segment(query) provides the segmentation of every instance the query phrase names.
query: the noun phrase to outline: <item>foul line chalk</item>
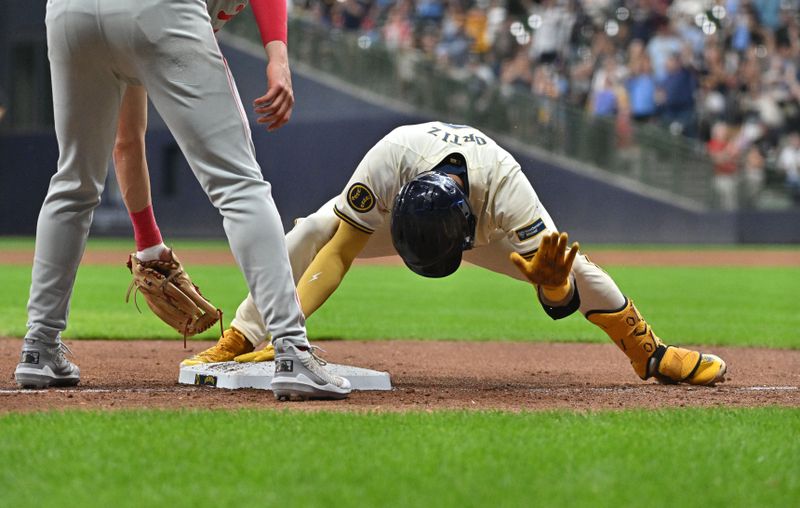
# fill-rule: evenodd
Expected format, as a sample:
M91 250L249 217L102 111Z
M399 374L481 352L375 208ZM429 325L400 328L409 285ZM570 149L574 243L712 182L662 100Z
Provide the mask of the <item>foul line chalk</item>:
M0 395L11 394L29 394L33 395L51 393L55 393L76 394L74 393L87 394L120 393L164 393L187 392L194 390L188 387L160 388L130 388L108 389L102 389L82 388L76 387L74 388L56 388L34 389L0 389Z

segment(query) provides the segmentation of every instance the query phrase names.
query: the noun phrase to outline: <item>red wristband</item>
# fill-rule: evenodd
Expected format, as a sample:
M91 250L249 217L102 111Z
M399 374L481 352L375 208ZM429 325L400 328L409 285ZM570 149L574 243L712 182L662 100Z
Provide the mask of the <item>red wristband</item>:
M137 251L141 251L145 249L162 243L162 238L154 216L152 205L148 205L145 209L135 212L129 214L133 225L135 242Z

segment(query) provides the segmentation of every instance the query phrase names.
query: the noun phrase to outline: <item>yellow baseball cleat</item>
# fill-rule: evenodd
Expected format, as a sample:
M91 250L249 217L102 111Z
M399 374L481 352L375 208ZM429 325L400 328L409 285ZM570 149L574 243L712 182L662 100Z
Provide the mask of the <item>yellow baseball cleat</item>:
M262 362L271 361L275 359L275 347L270 343L260 350L236 356L233 360L239 363Z
M727 368L726 364L719 356L702 353L684 348L664 344L637 310L632 300L628 300L623 308L615 312L591 312L586 315L587 319L605 331L618 347L628 357L635 372L643 381L653 376L660 382L665 384L686 383L697 385L711 385L723 381Z
M208 363L212 363L232 361L237 356L253 351L254 347L250 341L240 332L234 328L228 328L223 333L216 345L189 358L182 361L180 366L189 366Z
M672 346L660 346L650 361L649 373L660 382L668 384L681 383L687 383L695 385L713 385L718 382L723 382L727 369L727 365L718 355L706 354L683 348Z

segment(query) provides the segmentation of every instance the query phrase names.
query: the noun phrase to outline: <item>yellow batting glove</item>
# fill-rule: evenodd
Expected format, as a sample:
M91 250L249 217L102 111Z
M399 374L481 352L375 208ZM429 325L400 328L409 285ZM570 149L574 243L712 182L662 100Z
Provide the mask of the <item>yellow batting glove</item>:
M239 363L260 362L272 361L275 357L275 351L274 347L271 343L260 350L236 356L234 360Z
M537 286L541 286L547 298L553 301L562 301L570 291L570 283L569 276L580 245L575 241L567 252L568 233L551 232L544 235L539 248L533 258L529 261L516 252L511 253L510 259L530 282Z

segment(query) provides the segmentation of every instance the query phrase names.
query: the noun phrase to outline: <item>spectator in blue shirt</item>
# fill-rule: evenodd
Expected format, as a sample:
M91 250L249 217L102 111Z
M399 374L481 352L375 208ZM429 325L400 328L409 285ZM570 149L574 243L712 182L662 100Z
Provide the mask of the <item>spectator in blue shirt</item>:
M693 70L681 63L679 54L673 52L667 60L666 76L659 84L657 91L657 100L660 99L661 113L661 118L664 124L676 133L681 133L689 137L696 137L695 106L695 93L698 82Z
M626 88L630 103L631 116L636 122L641 123L648 122L655 116L657 108L655 100L656 84L653 76L649 58L647 55L641 55L636 62L631 62L632 76L626 81Z
M590 110L594 117L614 117L617 113L619 104L617 94L614 85L612 76L606 75L602 86L593 91L590 101Z
M438 23L443 19L445 10L443 2L439 0L421 0L416 3L416 14L419 21L423 22L427 21L431 22Z

